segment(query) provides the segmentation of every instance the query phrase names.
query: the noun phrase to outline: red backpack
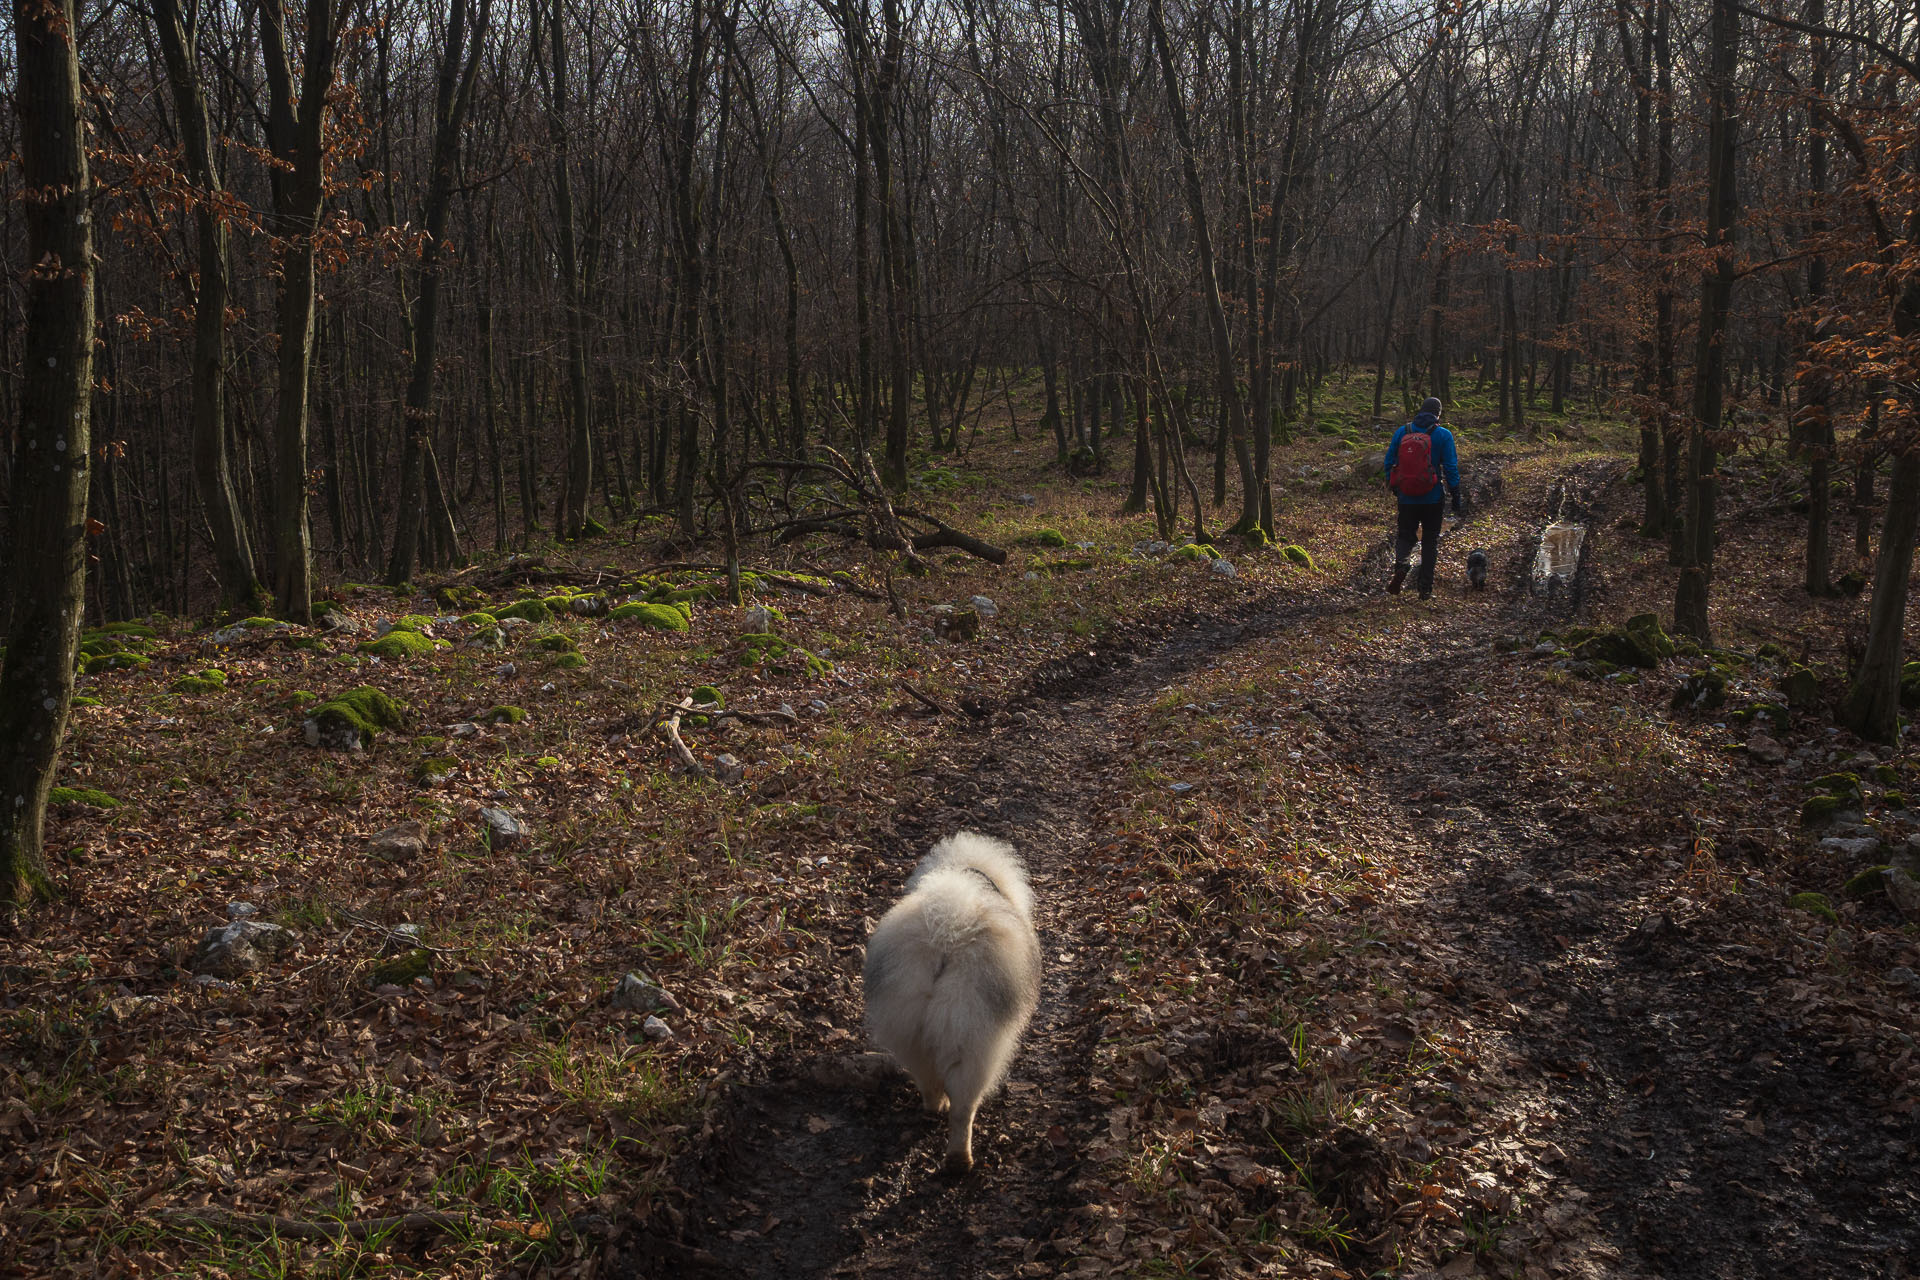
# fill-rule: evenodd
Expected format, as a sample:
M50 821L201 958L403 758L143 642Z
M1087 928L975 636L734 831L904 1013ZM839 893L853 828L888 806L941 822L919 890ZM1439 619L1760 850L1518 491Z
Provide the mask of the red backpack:
M1410 498L1423 496L1431 491L1439 481L1432 451L1432 434L1414 427L1405 432L1397 449L1390 486L1396 493Z

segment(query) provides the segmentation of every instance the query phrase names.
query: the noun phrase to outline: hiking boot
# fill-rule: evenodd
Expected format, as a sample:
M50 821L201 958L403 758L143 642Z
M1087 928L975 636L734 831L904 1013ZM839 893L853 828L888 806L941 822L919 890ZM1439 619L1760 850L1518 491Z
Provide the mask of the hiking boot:
M1401 590L1409 571L1410 566L1406 564L1396 564L1391 579L1386 590L1391 594L1398 594Z

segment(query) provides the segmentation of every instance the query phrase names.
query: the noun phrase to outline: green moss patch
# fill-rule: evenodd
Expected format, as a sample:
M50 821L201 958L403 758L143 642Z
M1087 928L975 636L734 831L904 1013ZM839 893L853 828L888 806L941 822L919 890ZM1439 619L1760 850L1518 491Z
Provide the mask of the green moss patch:
M518 618L535 623L546 623L551 618L551 611L545 603L538 599L526 599L493 611L497 620Z
M106 810L122 807L124 802L100 790L89 788L65 787L53 787L49 793L48 804L54 807L88 807Z
M431 653L435 647L431 639L415 631L396 628L383 637L363 642L357 646L360 651L389 660L399 660L416 657Z
M559 653L552 661L551 665L555 668L563 670L576 670L587 666L587 658L583 654L576 652Z
M761 633L749 633L741 638L740 666L768 665L776 670L803 670L810 674L824 674L832 670L832 663L777 635Z
M574 653L579 651L579 643L571 636L559 633L550 633L539 636L534 639L535 646L543 651L557 653Z
M608 616L613 620L634 620L645 626L656 629L672 631L686 631L690 629L690 619L687 613L669 604L646 602L634 602L616 607Z
M1057 530L1050 528L1042 528L1028 538L1024 540L1028 545L1033 545L1056 548L1063 548L1069 545L1068 539Z
M1295 544L1287 544L1279 548L1279 555L1288 562L1311 571L1317 571L1317 566L1312 556L1305 548Z
M418 948L376 965L368 975L369 985L376 987L383 985L407 986L420 978L431 976L433 953L425 948Z
M153 627L139 623L122 621L120 622L109 622L94 630L99 632L145 639L157 638L158 633Z
M458 761L454 757L442 755L428 755L415 762L411 771L412 780L419 786L436 786L448 780L458 768Z
M1809 796L1803 803L1800 813L1800 818L1803 823L1812 824L1826 820L1850 803L1850 797L1823 795Z
M361 686L315 706L308 714L307 719L316 723L324 733L341 736L356 733L362 746L370 744L380 731L404 728L405 716L402 705L381 690L368 686Z
M696 705L717 708L725 707L724 697L717 688L709 685L704 685L693 689L689 699Z
M116 670L138 669L149 665L150 659L141 654L129 652L116 652L88 656L83 659L82 668L84 674L91 676L105 671Z
M227 679L225 672L216 668L209 668L198 673L182 676L173 681L169 688L175 693L202 694L212 693L224 689Z
M1809 785L1812 791L1829 795L1857 799L1864 795L1862 782L1857 773L1841 771L1827 774L1813 780Z
M462 625L477 627L493 627L497 625L499 619L494 614L484 611L476 611L462 616L459 620Z
M1794 894L1787 899L1787 905L1792 908L1815 915L1837 924L1838 917L1836 912L1825 895L1817 892L1803 892Z
M1207 544L1188 543L1173 549L1171 554L1173 558L1191 561L1202 561L1218 558L1219 552Z
M516 725L522 722L526 716L525 710L519 707L504 704L495 706L478 718L482 723L493 724L503 723Z

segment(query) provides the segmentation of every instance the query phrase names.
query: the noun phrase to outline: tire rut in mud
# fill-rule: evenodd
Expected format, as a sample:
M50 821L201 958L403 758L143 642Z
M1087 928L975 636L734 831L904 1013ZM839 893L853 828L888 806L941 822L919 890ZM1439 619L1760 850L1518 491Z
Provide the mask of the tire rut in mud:
M697 1153L681 1164L645 1235L608 1270L626 1276L713 1275L789 1280L823 1276L959 1278L1012 1276L1038 1256L1085 1197L1073 1187L1101 1116L1086 1086L1099 1037L1096 988L1115 958L1088 927L1098 916L1101 885L1080 875L1076 855L1094 840L1098 819L1084 799L1083 783L1116 761L1119 727L1154 698L1161 687L1254 635L1294 623L1332 603L1279 605L1270 597L1248 596L1218 615L1187 615L1155 633L1132 630L1037 668L992 722L956 726L953 746L973 759L966 768L928 779L932 789L879 834L857 908L870 920L885 910L918 857L939 837L967 827L1011 840L1029 865L1045 962L1041 1003L1006 1087L984 1106L975 1129L977 1170L962 1180L940 1174L946 1124L922 1114L906 1077L896 1067L844 1052L863 1046L856 987L867 922L853 913L832 936L827 984L841 984L834 1013L816 1017L824 1041L773 1054L758 1080L728 1090Z
M1513 747L1483 741L1469 709L1424 701L1400 715L1360 712L1361 767L1393 801L1408 841L1434 870L1417 929L1465 960L1456 971L1455 1012L1491 1032L1510 1056L1508 1079L1545 1102L1557 1118L1547 1133L1563 1154L1551 1168L1554 1197L1575 1196L1592 1218L1581 1246L1610 1275L1739 1279L1758 1276L1857 1277L1908 1276L1920 1208L1920 1176L1910 1155L1920 1131L1914 1118L1881 1113L1871 1079L1807 1028L1791 1023L1771 999L1785 962L1715 938L1710 910L1678 924L1661 911L1645 856L1631 853L1621 824L1550 794L1515 793ZM1403 690L1449 687L1495 636L1487 630L1359 677L1346 693L1349 706L1385 709ZM1538 604L1516 596L1503 621L1539 620Z

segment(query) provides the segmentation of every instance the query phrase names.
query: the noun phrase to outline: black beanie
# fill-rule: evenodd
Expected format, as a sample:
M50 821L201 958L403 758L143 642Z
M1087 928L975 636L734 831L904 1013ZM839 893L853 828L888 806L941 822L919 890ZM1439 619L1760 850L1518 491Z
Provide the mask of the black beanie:
M1428 397L1421 406L1421 413L1430 413L1438 417L1443 411L1442 402L1436 397Z

